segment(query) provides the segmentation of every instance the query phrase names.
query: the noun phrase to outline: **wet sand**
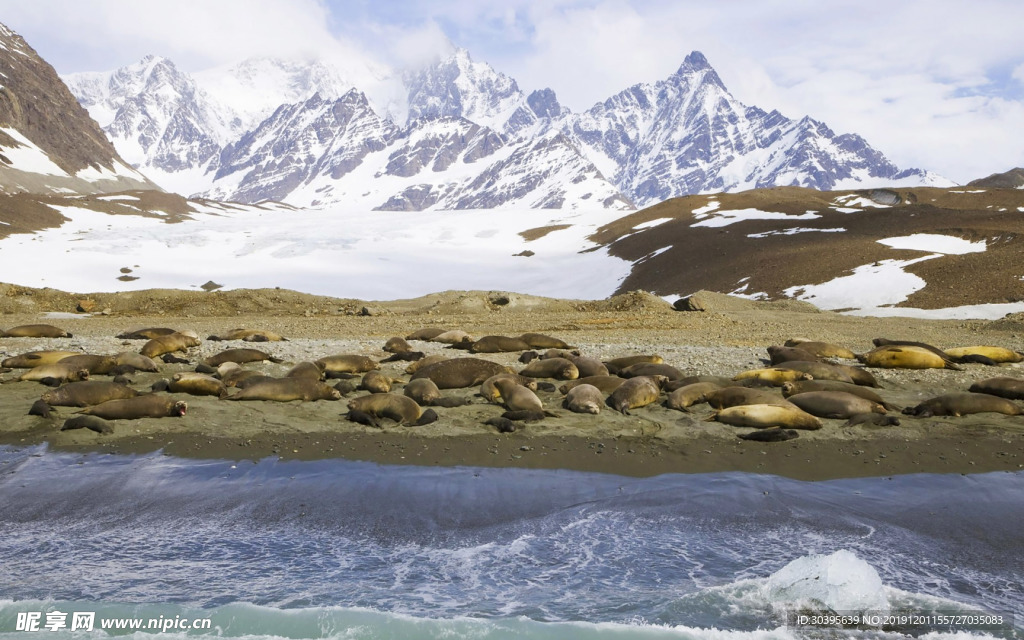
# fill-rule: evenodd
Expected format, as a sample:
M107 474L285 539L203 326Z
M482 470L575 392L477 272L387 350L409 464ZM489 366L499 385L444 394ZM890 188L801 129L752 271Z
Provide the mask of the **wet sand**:
M78 409L62 406L48 419L25 414L46 387L28 381L0 385L0 443L25 446L45 443L58 450L125 454L161 451L169 455L236 460L344 458L392 464L498 466L571 469L635 476L732 471L775 474L806 480L919 473L975 473L1024 469L1024 418L995 414L919 419L901 415L900 427L843 426L843 420L824 420L825 427L780 444L743 441L736 434L751 431L705 420L713 411L705 404L686 414L655 404L622 416L607 408L598 416L575 414L562 408L560 392L539 392L546 408L558 416L523 425L513 434L501 434L483 422L504 410L476 396L478 388L445 391L472 400L468 406L437 409L441 420L421 427L367 427L344 420L347 400L365 392L353 392L338 402L235 402L178 394L190 404L186 417L114 422L115 433L102 435L87 430L59 431L62 422ZM476 336L537 331L560 337L589 355L603 359L637 353L656 353L685 373L731 375L762 364L766 347L796 335L832 341L861 352L869 349L871 337L916 339L944 346L990 344L1022 349L1021 330L1013 318L995 322L855 318L810 310L713 298L718 308L703 312L676 312L660 301L639 296L632 303L593 308L571 301L474 308L475 293L442 294L450 304L366 303L370 316L343 312L273 311L264 314L206 315L200 303L189 314L137 316L122 310L107 316L45 318L40 312L0 314L0 328L41 321L68 328L75 337L56 339L0 338L2 356L40 349L64 349L104 354L141 348L143 342L114 339L118 332L151 325L195 330L202 337L240 326L278 331L290 339L279 343L205 342L185 355L192 364L162 365L161 373L133 373L134 388L145 391L158 379L192 369L201 358L231 347L256 347L285 360L246 366L280 376L294 363L337 353L360 353L382 360L384 340L426 326L461 328ZM910 406L939 393L966 390L974 380L1001 375L1024 377L1022 365L966 365L964 370L873 370L883 386L879 394L899 406ZM468 355L434 343L412 342L415 349L452 356ZM381 365L384 373L407 380L404 361ZM517 353L481 356L518 368Z

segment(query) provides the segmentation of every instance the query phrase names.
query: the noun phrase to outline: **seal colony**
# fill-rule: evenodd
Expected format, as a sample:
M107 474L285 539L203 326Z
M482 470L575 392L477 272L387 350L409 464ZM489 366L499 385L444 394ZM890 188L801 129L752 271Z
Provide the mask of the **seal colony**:
M808 441L823 446L830 438L887 441L908 427L916 439L926 438L937 426L966 438L979 423L1006 432L1013 447L1024 432L1024 371L1018 362L1020 341L986 342L974 334L933 348L919 336L883 334L841 342L804 330L775 338L732 358L732 365L711 366L680 354L677 347L644 349L628 343L606 344L577 330L564 336L552 324L525 325L504 333L445 320L445 326L425 327L422 318L396 318L387 321L387 333L339 349L328 342L314 349L302 335L278 325L255 329L170 317L150 329L104 317L105 331L80 340L82 326L39 331L37 337L0 337L4 367L0 398L18 400L17 415L1 432L7 442L45 439L60 446L103 447L147 437L174 445L167 429L217 437L222 424L238 439L240 430L264 439L281 439L297 430L330 440L409 437L416 433L435 442L473 436L499 443L514 437L528 448L509 457L519 461L534 448L524 438L595 438L618 443L606 451L634 452L710 438L740 454L758 447L789 450ZM246 345L252 335L284 337L288 340L258 339L259 350ZM146 409L93 409L112 401ZM78 414L109 420L110 425L85 424ZM914 386L914 376L927 376L928 385ZM546 463L561 466L552 450ZM43 375L46 364L62 375ZM196 444L194 455L213 455Z

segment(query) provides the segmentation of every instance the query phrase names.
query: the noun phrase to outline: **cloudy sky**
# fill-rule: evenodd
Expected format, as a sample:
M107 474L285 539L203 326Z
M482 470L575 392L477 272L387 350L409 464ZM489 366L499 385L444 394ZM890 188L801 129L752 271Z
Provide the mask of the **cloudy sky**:
M516 79L524 91L550 86L568 108L580 111L637 82L653 82L672 73L691 50L702 50L732 93L742 102L797 118L807 115L823 121L838 133L857 132L901 167L924 167L959 182L1024 165L1024 2L1013 0L507 0L181 0L170 2L129 0L36 0L5 3L2 19L62 73L114 69L151 53L168 57L185 71L196 71L256 55L320 55L349 61L360 59L392 67L421 64L458 46Z

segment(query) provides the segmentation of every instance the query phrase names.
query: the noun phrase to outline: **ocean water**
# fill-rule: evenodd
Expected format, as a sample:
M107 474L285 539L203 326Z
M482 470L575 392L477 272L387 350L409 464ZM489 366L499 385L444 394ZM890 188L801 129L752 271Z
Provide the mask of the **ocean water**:
M737 474L669 475L641 479L571 471L393 466L339 460L235 462L181 459L157 454L138 456L57 453L39 448L0 448L0 638L154 636L156 630L100 629L100 620L136 619L168 629L158 636L256 638L678 638L729 640L784 638L1021 637L1024 621L1024 472L969 475L914 475L810 483L765 475ZM820 602L783 600L769 585L789 562L837 553L867 564L880 579L890 611L929 617L924 625L827 628L791 624L793 611L821 611ZM939 614L1002 616L1003 625L950 627ZM94 613L94 630L70 632L71 613ZM55 630L18 631L33 612L41 629L55 611ZM820 601L836 588L830 576ZM183 630L192 620L208 628Z

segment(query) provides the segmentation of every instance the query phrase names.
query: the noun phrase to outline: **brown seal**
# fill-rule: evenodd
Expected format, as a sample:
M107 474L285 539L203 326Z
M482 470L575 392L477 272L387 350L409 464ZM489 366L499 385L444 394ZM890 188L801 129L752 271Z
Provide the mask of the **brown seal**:
M31 324L15 326L4 331L5 337L50 338L74 337L73 335L65 330L48 324Z
M626 356L603 361L611 374L617 374L620 370L633 365L641 363L662 364L664 361L660 355L636 355L632 356Z
M436 384L428 378L420 378L411 381L404 386L402 394L412 399L418 404L422 406L429 406L435 401L441 398L441 393Z
M473 342L473 338L466 332L461 330L449 330L437 335L430 339L431 342L435 342L452 345L468 342Z
M854 415L864 413L877 413L882 414L886 412L885 408L880 404L856 395L841 391L811 391L797 394L788 397L788 401L814 416L832 419L848 419Z
M316 363L305 361L307 362L301 362L292 367L285 375L285 377L298 378L303 378L318 381L324 381L324 371Z
M362 412L380 418L387 418L397 421L399 425L418 426L428 424L437 420L439 416L431 409L423 409L413 400L403 395L387 393L376 393L352 399L348 404L349 410Z
M563 358L548 358L531 361L524 369L520 370L519 374L524 376L538 378L551 378L563 380L571 380L579 378L579 371L575 364L570 361Z
M995 377L978 381L972 384L969 390L976 393L983 393L1015 400L1024 400L1024 380L1018 378L1004 377Z
M138 371L155 372L159 371L159 365L151 358L147 357L135 352L128 351L119 353L114 356L117 366L129 366Z
M698 382L676 389L669 393L665 405L668 408L684 411L688 411L689 406L707 401L708 393L722 389L720 385L714 382Z
M767 382L774 386L781 386L785 383L800 380L814 379L811 375L794 369L775 367L777 368L762 368L743 371L732 378L733 381L742 381L750 379L755 379Z
M382 348L384 352L396 354L401 353L408 353L413 351L413 350L406 340L401 337L396 336L388 339Z
M758 428L782 427L794 429L813 430L820 429L822 425L819 419L794 406L782 406L774 404L734 405L718 411L708 418L709 421L716 421L734 426Z
M735 406L758 404L772 404L791 407L795 406L774 392L766 390L742 387L724 387L718 390L707 392L705 398L709 405L716 409L722 409Z
M775 365L775 368L788 369L805 373L809 375L812 379L825 380L835 380L844 382L853 383L851 376L843 369L836 365L822 362L794 361L790 361Z
M76 355L80 355L80 352L66 351L32 351L9 357L0 362L0 367L9 368L32 368L43 365L51 364L55 364L64 358Z
M850 416L846 423L841 426L845 428L862 425L883 426L899 426L900 422L899 418L895 416L875 413L862 413Z
M86 369L93 375L107 375L111 373L117 365L117 358L110 356L104 356L89 354L79 354L61 359L58 363L77 368Z
M183 331L156 337L148 341L140 350L141 354L150 358L155 358L165 354L180 351L184 351L191 347L199 346L201 342L196 333L191 331Z
M797 361L807 361L816 362L822 360L819 356L804 350L798 347L774 346L769 346L767 349L771 365L777 365L784 362Z
M960 416L978 413L994 412L1012 416L1024 414L1024 410L1018 405L1008 399L983 393L961 392L939 395L914 406L903 409L904 414L919 417L944 416Z
M625 382L625 379L618 376L606 375L601 376L589 376L570 381L560 387L559 390L563 395L567 395L574 387L580 384L589 384L596 387L605 394L610 394Z
M518 338L496 335L484 336L471 344L469 351L472 353L500 353L525 351L530 349L530 345Z
M231 396L227 396L226 400L243 401L254 400L287 402L297 400L306 401L329 400L338 400L342 397L339 391L326 384L317 381L300 378L273 378L259 381Z
M270 354L257 349L245 348L233 348L221 352L208 357L203 360L204 364L215 367L227 362L233 362L239 364L267 361L281 363L280 359L274 357Z
M566 359L572 362L577 367L580 378L587 377L609 375L610 373L604 363L597 359L585 356L577 355L567 351L568 355Z
M959 359L965 358L971 356L982 356L998 364L1007 363L1018 363L1024 361L1024 355L1010 349L994 346L969 346L949 349L945 350L945 353L952 358Z
M491 376L482 383L479 392L482 397L489 402L498 403L501 398L501 393L495 382L500 379L511 379L517 384L527 387L532 391L536 391L538 387L535 379L523 376L518 374L505 372Z
M911 345L886 345L857 356L858 360L867 366L879 368L904 368L908 369L947 368L961 370L944 354L940 355L927 348Z
M173 393L184 393L199 396L210 396L225 397L227 393L226 387L222 381L208 375L191 372L181 372L174 374L168 385L168 390Z
M235 366L229 369L219 370L217 374L226 387L240 387L245 381L259 377L267 377L265 373L249 369L245 369L239 366L235 363L230 363Z
M544 411L543 404L537 395L531 390L519 384L514 380L510 378L499 378L494 381L494 385L500 394L503 403L509 411L520 411L524 410L537 411Z
M77 413L87 415L93 415L108 420L173 417L185 416L187 409L187 403L162 394L146 394L130 398L110 400L84 409Z
M670 365L662 363L638 363L618 370L618 375L625 378L660 375L666 377L670 381L677 380L684 377L684 374L678 369Z
M861 385L829 380L806 380L787 383L782 386L782 395L787 398L793 395L814 391L838 391L852 394L881 405L888 410L898 409L872 390Z
M448 356L437 354L433 354L424 357L413 362L405 368L405 372L408 374L414 374L420 369L449 359Z
M405 340L411 340L430 341L434 338L448 331L449 329L433 327L419 329L405 336Z
M413 374L412 379L429 378L441 389L463 388L479 385L490 377L499 373L514 373L511 369L491 361L472 357L465 357L446 360L419 369Z
M101 434L108 434L114 431L114 426L107 421L99 417L90 415L76 415L66 419L60 430L63 431L85 428Z
M162 336L168 335L176 332L176 330L170 328L156 327L153 327L124 332L116 336L118 339L127 340L150 340Z
M80 367L72 366L68 364L55 363L53 364L38 366L28 370L17 379L23 381L31 381L42 382L48 379L64 382L71 382L88 380L89 376L88 370Z
M760 442L778 442L787 441L798 437L798 432L794 430L785 430L780 427L769 427L771 428L760 429L747 433L738 435L738 437L744 440Z
M356 388L374 393L387 393L391 391L392 385L396 380L384 375L378 371L374 370L364 374L360 383Z
M575 413L581 413L598 414L606 401L605 394L600 391L597 387L589 384L581 384L572 388L565 397L563 401L563 407Z
M239 328L237 328L220 335L211 335L206 339L212 341L230 341L239 340L249 342L269 342L286 341L286 339L280 335L270 331Z
M664 376L641 376L628 379L608 396L607 402L609 406L625 415L629 415L629 409L639 408L655 402L659 397L662 385L668 381Z
M358 374L367 372L373 370L379 369L380 365L371 358L362 355L346 354L340 355L333 355L318 359L314 363L321 367L327 373L339 373Z
M69 406L82 407L100 404L109 400L130 398L139 395L137 391L129 386L107 381L93 381L89 380L69 383L43 393L41 399L48 404L54 406Z
M826 342L797 339L790 339L783 344L787 347L795 347L822 358L827 358L856 359L856 355L848 348Z
M573 349L570 345L561 339L543 334L537 333L523 333L518 339L527 344L528 348L539 349Z

